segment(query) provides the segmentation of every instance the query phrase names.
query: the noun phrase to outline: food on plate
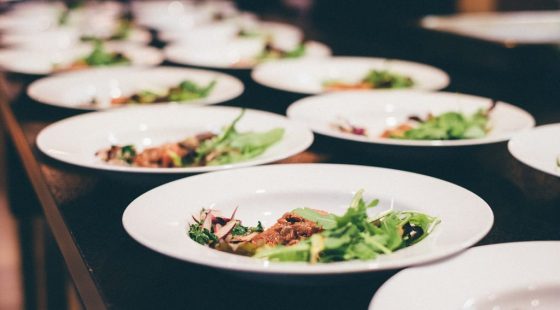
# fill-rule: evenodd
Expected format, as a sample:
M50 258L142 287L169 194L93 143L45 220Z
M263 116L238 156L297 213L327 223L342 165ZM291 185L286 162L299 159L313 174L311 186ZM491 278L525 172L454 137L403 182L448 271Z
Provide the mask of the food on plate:
M191 216L193 221L188 228L188 235L192 240L217 250L279 262L294 262L325 263L354 260L370 260L384 254L388 254L418 243L429 235L440 221L438 218L414 211L400 211L390 210L380 213L373 217L368 216L367 210L378 205L378 199L367 203L363 198L363 189L355 194L345 214L339 216L322 211L308 208L299 208L286 213L271 227L264 229L259 221L255 227L244 226L236 216L237 207L230 216L224 216L220 211L212 209L202 209L200 214Z
M414 82L410 77L385 70L370 70L369 73L358 82L352 83L335 80L328 80L323 83L323 88L328 91L352 90L369 89L386 89L409 88L414 86Z
M130 64L131 60L127 56L122 53L116 52L111 52L106 50L103 43L101 41L97 40L93 42L93 50L86 56L76 60L68 65L64 65L54 64L54 70L59 72L62 71L70 71L83 69L91 67L122 65Z
M386 130L379 136L382 138L412 140L449 140L472 139L482 138L486 136L491 129L489 120L490 114L496 104L494 101L488 109L481 109L470 115L458 112L447 112L436 116L430 113L424 118L415 115L408 117L407 121ZM346 120L343 120L332 123L332 127L336 130L345 133L362 136L370 136L368 130L364 127L353 124Z
M103 40L116 41L120 41L128 39L130 35L132 30L133 24L130 20L125 19L121 19L118 23L116 28L110 36L106 37L101 37L93 35L85 35L80 38L82 42L87 42Z
M489 115L494 106L494 104L488 109L481 109L471 115L467 115L459 112L447 112L436 116L429 114L425 119L415 116L409 117L408 121L383 132L381 137L386 138L416 140L446 140L473 139L485 137L490 130L489 119Z
M265 46L261 53L257 55L253 58L246 59L242 59L233 65L235 67L243 67L248 66L255 65L261 62L269 60L273 60L295 58L299 58L304 56L306 52L306 48L304 43L300 43L294 48L290 50L286 50L275 47L272 43L268 42Z
M160 93L149 90L143 90L128 96L124 96L112 98L110 100L111 105L136 104L151 104L173 102L185 102L208 97L218 81L213 80L206 85L202 86L190 80L183 80L178 84L168 89L166 93ZM96 105L101 104L97 98L93 98L90 104Z
M139 150L133 145L113 145L109 148L98 151L95 155L102 161L112 165L157 168L170 168L193 167L223 165L245 161L256 157L264 153L267 149L281 140L284 134L284 129L276 128L263 132L237 132L236 125L243 116L244 110L239 116L219 133L209 132L202 132L179 141Z

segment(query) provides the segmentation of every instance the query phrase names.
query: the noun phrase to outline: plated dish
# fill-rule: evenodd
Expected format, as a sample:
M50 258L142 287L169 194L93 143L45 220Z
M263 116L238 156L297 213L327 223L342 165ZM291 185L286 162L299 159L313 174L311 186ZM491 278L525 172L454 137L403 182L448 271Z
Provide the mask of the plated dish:
M83 69L93 67L120 66L151 66L156 65L162 62L163 58L160 52L156 48L142 46L130 43L118 42L109 42L101 45L88 43L81 44L70 48L57 49L34 50L23 48L12 48L0 50L0 65L4 70L17 73L41 75L65 71Z
M389 210L371 217L368 216L368 210L375 207L380 203L377 199L367 202L363 199L363 190L358 190L352 199L345 213L339 216L326 211L309 208L298 208L287 212L270 227L265 229L260 221L255 227L243 226L241 221L235 218L236 208L230 216L224 216L219 210L203 208L199 214L192 216L193 221L189 226L189 237L198 243L220 251L277 262L306 262L311 264L358 260L373 260L380 255L386 255L411 246L426 238L441 220L419 212L411 211L397 211Z
M162 67L127 67L125 68L104 68L60 74L35 81L28 88L27 93L33 99L39 102L66 108L90 110L95 110L135 105L143 105L174 102L192 105L201 105L214 104L230 100L240 95L244 91L244 86L237 78L218 72L182 68ZM57 91L62 88L67 90L63 92Z
M315 94L326 92L349 90L357 90L408 88L430 90L436 90L444 88L449 84L449 78L447 74L439 69L427 65L405 61L376 58L352 57L332 57L321 59L308 59L286 60L258 65L252 72L252 78L258 83L268 87L296 93Z
M160 105L92 113L72 117L53 124L41 131L37 138L37 146L45 154L60 161L92 169L136 173L189 174L257 165L277 161L296 154L308 148L314 139L312 133L304 127L276 114L254 110L246 110L242 118L238 119L242 110L238 108L226 107L188 107L184 105Z
M365 272L409 266L434 260L456 253L475 243L486 234L492 225L493 215L487 204L473 193L452 184L425 176L394 170L360 166L317 164L295 164L246 168L194 176L163 185L139 197L128 206L123 215L123 224L127 232L140 243L158 252L194 263L230 270L260 273L297 274L336 274L354 272ZM465 224L464 218L477 218ZM189 203L185 204L184 196L189 196ZM253 258L237 254L252 254Z
M481 97L454 93L415 91L354 91L320 95L302 99L292 104L288 109L287 113L290 118L307 125L315 132L336 138L368 143L411 146L427 146L436 147L487 144L508 140L513 135L533 127L535 122L530 114L512 105Z
M560 13L557 11L523 11L519 12L497 12L481 13L461 14L449 16L429 16L422 19L421 24L424 28L452 33L507 45L518 44L556 44L560 39Z
M400 272L387 281L376 293L369 306L369 310L394 309L543 309L551 310L560 308L560 272L557 267L557 263L560 258L560 242L552 241L541 241L539 242L521 242L490 245L472 248L459 255L444 261L424 266L410 268Z
M176 43L165 47L164 52L167 60L179 64L213 68L230 69L250 69L259 63L288 58L293 59L299 58L303 59L312 58L324 58L331 55L331 50L324 44L312 41L300 43L284 48L268 44L267 41L261 38L242 38L229 41L208 43L202 48L199 46Z
M245 113L245 109L228 124L224 125L222 129L216 132L210 131L199 132L175 142L169 142L140 150L133 144L127 144L123 145L113 144L97 151L94 155L105 163L112 165L126 167L157 168L209 167L239 163L252 159L261 155L270 147L281 141L284 135L284 129L280 127L261 132L250 131L246 132L238 132L237 125Z
M550 124L537 127L531 130L515 136L511 139L508 145L509 152L518 160L527 165L533 168L555 176L560 177L560 124Z

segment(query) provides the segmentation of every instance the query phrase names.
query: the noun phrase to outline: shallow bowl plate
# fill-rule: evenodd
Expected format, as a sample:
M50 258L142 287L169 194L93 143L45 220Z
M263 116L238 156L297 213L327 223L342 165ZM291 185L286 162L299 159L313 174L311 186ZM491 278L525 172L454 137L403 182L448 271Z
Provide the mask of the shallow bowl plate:
M407 269L398 273L386 282L377 292L373 298L369 310L377 310L392 309L396 310L419 309L459 309L472 310L495 309L528 309L551 310L560 309L560 270L557 265L560 258L560 242L551 241L547 242L525 242L498 244L472 248L461 254L445 261L429 265Z
M98 150L107 148L112 145L133 144L139 149L160 145L164 143L178 141L190 136L209 131L217 132L230 123L239 115L242 109L230 107L190 107L183 105L163 105L159 106L135 107L79 115L55 123L42 130L37 138L37 146L43 153L57 160L91 169L132 173L181 174L197 173L264 164L280 160L296 154L308 148L313 140L313 134L303 126L276 114L249 109L237 125L239 132L252 131L264 131L276 128L285 128L283 139L269 148L262 155L246 161L225 165L197 167L171 168L151 168L111 165L101 161L94 155Z
M285 60L258 65L252 73L252 77L256 82L265 86L290 92L309 94L316 94L324 92L323 83L334 80L349 83L358 82L372 69L389 71L410 77L414 82L414 89L437 90L445 88L449 83L449 77L445 72L432 66L406 61L377 58L353 57L332 57L320 59L305 59Z
M111 108L110 103L111 98L130 95L144 90L165 93L170 87L174 87L184 80L190 80L203 87L216 80L216 84L207 98L183 102L188 105L208 105L228 101L240 95L244 89L242 82L232 76L217 72L191 69L167 67L121 67L119 68L102 68L62 74L37 80L30 85L27 91L29 96L36 101L47 104L66 108L92 110ZM95 105L89 103L95 98L101 104Z
M529 131L527 131L513 137L510 141L508 145L509 152L518 160L531 167L541 171L555 176L560 177L560 124L550 124L537 127Z
M423 118L430 113L434 115L454 111L471 114L480 109L487 109L492 103L491 99L475 96L455 93L416 91L351 91L312 96L297 101L290 106L287 113L290 118L308 126L315 132L332 137L366 143L432 147L475 145L493 143L507 140L513 135L533 127L535 122L532 116L525 111L510 104L499 102L490 114L490 130L484 138L457 140L416 140L390 139L380 137L383 131L397 126L408 119L412 114ZM369 136L364 136L341 132L333 125L346 122L354 126L365 128Z
M296 275L343 274L357 272L372 272L387 269L400 268L433 261L461 251L477 242L489 231L493 222L493 212L482 199L465 189L438 179L402 171L362 166L319 164L285 164L232 170L195 176L166 184L148 192L133 201L124 212L123 224L127 232L137 241L155 251L190 262L227 270L269 274ZM198 214L202 208L216 208L228 215L238 205L236 216L246 225L255 225L260 220L265 228L273 225L284 213L299 207L310 207L338 214L344 213L354 193L360 189L365 189L365 199L380 198L380 204L374 212L381 212L391 207L397 210L415 210L439 217L442 221L429 236L416 245L370 261L352 261L326 264L288 263L276 263L222 252L200 245L189 238L187 233L192 214Z

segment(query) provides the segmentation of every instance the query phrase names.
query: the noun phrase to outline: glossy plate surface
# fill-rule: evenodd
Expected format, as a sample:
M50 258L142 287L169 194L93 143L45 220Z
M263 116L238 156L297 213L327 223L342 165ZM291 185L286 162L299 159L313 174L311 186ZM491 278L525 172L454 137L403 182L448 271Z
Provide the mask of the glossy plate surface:
M252 77L256 82L269 87L291 92L309 94L316 94L324 92L323 84L328 81L338 81L352 83L362 80L370 70L386 70L410 77L414 81L416 89L437 90L445 88L449 83L449 76L441 70L431 66L412 62L379 58L351 57L332 57L319 59L304 59L284 60L276 62L263 63L255 68L252 73Z
M92 51L92 44L80 44L69 48L40 49L12 48L4 49L0 50L0 67L7 71L18 73L41 75L53 73L55 64L63 67L70 64L75 61L85 57ZM122 53L128 57L131 61L131 66L153 66L157 65L163 61L163 57L161 53L158 49L151 47L147 47L131 43L116 42L105 43L107 50Z
M474 113L480 109L487 109L491 104L491 99L475 96L455 93L416 91L353 91L326 94L304 98L292 104L288 109L287 113L290 118L308 126L314 131L321 134L337 138L367 143L431 147L473 145L492 143L508 140L514 134L530 129L535 123L533 117L525 111L510 104L499 102L490 114L490 123L491 129L486 137L475 139L453 140L416 140L390 139L380 137L384 130L395 127L407 120L409 116L414 115L425 117L430 113L437 115L445 112L456 111L468 114ZM364 136L341 132L334 125L346 122L365 129L369 136Z
M400 268L436 260L458 252L474 244L488 232L493 222L493 212L482 199L466 189L438 179L402 171L362 166L319 164L285 164L232 170L195 176L169 183L152 190L139 197L128 206L123 215L123 224L127 232L137 241L155 251L186 261L222 269L260 273L293 274L337 274L357 272L372 272L385 269ZM226 214L238 206L236 217L246 225L256 225L260 219L264 227L269 227L286 212L301 207L315 208L338 214L345 212L354 193L360 189L365 189L365 199L380 198L380 205L372 213L384 211L389 208L421 211L440 218L441 222L429 236L416 245L370 261L353 261L327 264L277 263L222 252L200 245L189 238L187 233L192 214L198 214L202 207L219 209Z
M377 292L373 298L369 310L382 310L389 309L400 310L417 309L421 310L438 309L493 310L535 309L544 310L560 309L560 270L557 265L560 258L560 242L550 241L497 244L472 248L459 255L438 263L407 269L398 273L386 282Z
M508 148L511 154L518 160L531 167L546 173L560 177L560 124L550 124L537 127L529 131L520 134L512 138L508 144Z
M276 128L284 128L285 132L282 140L269 148L261 155L246 161L227 165L177 168L151 168L111 165L101 161L94 155L98 150L107 148L115 144L134 144L139 150L160 145L164 143L179 141L189 136L208 131L218 132L225 126L231 123L239 114L242 109L230 107L190 107L182 105L163 105L120 109L90 113L71 117L53 124L42 130L37 138L37 146L42 152L51 157L64 162L93 169L134 173L179 173L184 174L205 172L270 163L289 157L307 149L313 141L313 134L305 127L276 114L248 109L236 127L240 132L251 131L264 131Z
M240 95L244 89L242 82L232 76L217 72L191 69L167 67L120 67L118 68L102 68L62 74L37 80L30 85L27 91L29 96L36 101L47 104L66 108L92 110L111 108L110 102L111 98L131 95L146 90L158 93L165 94L169 88L174 87L185 80L194 82L201 86L205 86L214 81L217 82L207 98L182 102L187 105L203 105L214 104L230 100ZM99 103L95 105L90 103L94 99ZM62 93L60 89L66 89Z

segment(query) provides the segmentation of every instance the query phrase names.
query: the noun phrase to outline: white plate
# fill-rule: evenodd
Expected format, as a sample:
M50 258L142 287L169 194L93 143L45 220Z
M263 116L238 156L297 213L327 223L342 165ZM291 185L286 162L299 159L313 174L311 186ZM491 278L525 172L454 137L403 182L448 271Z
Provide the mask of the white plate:
M283 139L268 149L258 157L242 162L227 165L177 168L148 168L110 165L96 158L95 154L98 150L109 147L113 144L133 144L141 149L183 139L188 136L207 131L218 131L239 115L241 109L230 107L190 107L183 105L161 105L90 113L69 118L51 125L42 130L37 138L37 146L44 153L51 157L64 162L93 169L137 173L178 174L197 173L264 164L280 160L296 154L308 148L313 140L313 135L308 129L277 114L254 110L247 110L237 127L239 131L265 131L274 128L284 128L285 132Z
M376 58L354 57L331 57L333 58L285 60L258 65L252 72L252 77L256 82L269 87L291 92L307 94L316 94L324 92L323 83L329 80L338 80L346 82L359 82L371 69L386 70L411 77L416 84L412 88L431 90L436 90L444 88L449 84L449 76L441 70L427 65L406 61Z
M0 67L7 71L19 73L40 75L53 73L53 65L58 64L63 66L69 64L78 59L86 56L92 51L92 44L82 44L66 49L52 49L34 50L23 48L13 48L0 50ZM163 57L161 53L158 49L130 43L118 42L109 42L104 44L108 50L124 53L132 62L132 66L153 66L157 65L163 61Z
M557 44L560 40L560 11L550 11L501 12L461 14L450 16L429 16L424 18L421 23L423 27L430 29L449 32L480 39L505 44Z
M546 173L560 177L560 168L557 163L560 158L560 124L550 124L537 127L532 130L522 133L513 137L510 141L508 145L509 152L518 160L531 167Z
M373 298L369 310L407 310L411 309L426 310L438 309L497 310L529 309L554 310L560 309L560 270L557 265L560 260L560 241L542 241L540 242L525 242L498 244L472 248L461 254L445 261L401 271L386 282L377 292Z
M222 69L251 69L255 65L250 65L240 66L235 64L242 59L251 59L257 57L265 47L265 40L262 38L250 38L248 39L237 39L225 42L209 42L203 46L185 45L180 43L168 45L164 50L164 54L169 61L179 64ZM306 54L301 57L307 59L312 58L324 58L330 56L331 50L325 45L321 43L311 41L306 43ZM268 61L272 63L277 61Z
M190 80L202 85L206 85L214 80L217 82L212 92L205 99L192 100L184 103L188 105L203 105L214 104L227 101L239 96L245 89L241 81L229 75L217 72L201 70L167 67L138 67L120 68L103 68L60 74L35 81L28 87L27 92L32 99L47 104L66 108L92 110L111 108L110 104L97 106L86 104L95 98L100 102L109 103L111 98L130 95L142 90L160 91L165 92L169 87L173 87L184 80Z
M353 91L332 93L304 98L292 104L288 109L287 113L290 118L305 124L317 133L337 138L368 143L414 146L453 146L486 144L508 140L511 136L521 131L530 129L535 123L533 117L525 111L510 104L499 102L490 115L491 130L485 138L458 140L409 140L381 138L380 136L384 130L394 127L408 119L412 115L424 116L430 113L437 115L445 112L454 111L470 114L489 107L491 103L491 99L476 96L454 93L401 90L397 91L389 90L385 91ZM331 126L334 122L345 120L358 127L365 127L370 136L368 137L341 132Z
M127 232L140 243L158 252L186 261L223 269L261 273L294 274L336 274L356 272L367 272L404 267L424 263L454 254L474 244L489 232L493 222L493 212L483 200L468 190L438 179L402 171L362 166L318 164L294 164L247 168L195 176L166 184L148 192L133 201L124 212L123 224ZM212 207L229 213L238 205L237 218L250 226L260 220L264 227L269 227L286 212L299 207L317 208L340 215L346 210L353 195L358 189L365 189L365 199L377 198L381 201L377 211L381 212L392 206L397 210L415 210L439 217L442 221L427 238L413 246L371 261L354 261L312 265L304 263L277 263L221 252L201 245L188 238L187 229L191 215L199 212L202 207Z
M0 43L5 46L14 46L23 48L40 50L49 49L62 49L72 47L81 43L80 37L81 37L80 33L77 29L67 28L58 28L32 34L22 33L3 34L0 38ZM132 42L142 44L148 44L151 40L151 34L146 30L138 28L133 28L126 39L116 41L123 42ZM98 33L108 37L111 35L112 31L93 31L92 34Z

